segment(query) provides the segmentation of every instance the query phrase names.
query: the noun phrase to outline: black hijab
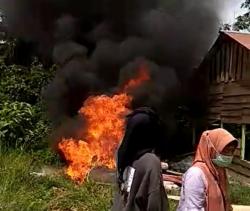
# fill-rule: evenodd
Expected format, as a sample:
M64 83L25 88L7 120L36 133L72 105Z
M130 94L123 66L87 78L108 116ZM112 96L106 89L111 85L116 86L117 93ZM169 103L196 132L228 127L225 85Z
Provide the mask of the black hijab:
M148 107L142 107L135 110L127 116L127 125L124 137L118 151L117 167L118 171L118 183L123 183L122 178L123 172L127 166L132 165L133 162L138 159L144 154L148 152L153 152L157 153L161 147L161 143L164 139L163 132L159 117L153 109Z

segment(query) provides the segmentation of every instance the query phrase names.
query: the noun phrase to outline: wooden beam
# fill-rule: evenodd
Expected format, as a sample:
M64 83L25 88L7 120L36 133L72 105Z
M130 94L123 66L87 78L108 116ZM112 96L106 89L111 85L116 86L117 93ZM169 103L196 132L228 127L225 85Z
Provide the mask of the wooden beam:
M232 80L234 80L233 71L233 65L234 51L235 47L234 43L230 43L229 47L228 45L229 60L229 64L228 69L226 75L226 80L224 81L227 81L227 79L231 81Z
M242 78L242 74L243 68L242 69L243 64L242 66L243 62L243 55L242 57L243 53L243 48L240 46L239 45L238 62L237 73L236 78L237 80L241 80Z
M221 72L220 77L221 77L220 81L224 81L224 66L225 68L224 61L224 45L222 45L222 47L220 51L220 72L221 70L220 74Z
M224 73L224 81L227 82L228 82L229 77L230 63L231 62L230 59L231 59L230 56L230 45L232 44L228 43L230 44L226 44L225 49L224 65L225 66Z
M244 123L242 126L242 130L241 145L241 159L243 159L244 161L245 155L245 145L246 131L246 126Z

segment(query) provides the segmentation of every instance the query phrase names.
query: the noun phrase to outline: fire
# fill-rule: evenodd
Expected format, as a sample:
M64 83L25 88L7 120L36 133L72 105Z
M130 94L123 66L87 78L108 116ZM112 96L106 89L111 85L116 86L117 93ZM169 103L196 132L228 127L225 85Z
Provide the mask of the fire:
M115 168L114 154L124 134L125 116L129 111L127 108L130 104L132 100L132 96L128 95L126 91L137 87L144 82L150 79L147 70L142 66L139 70L138 76L134 79L130 80L124 87L122 93L111 96L102 95L89 97L84 103L83 107L79 111L79 115L81 115L85 118L86 122L84 130L85 131L84 140L67 139L63 138L59 144L59 148L64 155L68 164L67 173L74 181L83 182L87 175L92 168L98 166L104 166L111 169Z
M141 65L138 73L139 73L137 77L135 79L131 79L124 87L124 91L126 92L126 91L134 89L139 86L145 81L151 80L150 79L150 77L148 73L145 69L145 66L143 65Z

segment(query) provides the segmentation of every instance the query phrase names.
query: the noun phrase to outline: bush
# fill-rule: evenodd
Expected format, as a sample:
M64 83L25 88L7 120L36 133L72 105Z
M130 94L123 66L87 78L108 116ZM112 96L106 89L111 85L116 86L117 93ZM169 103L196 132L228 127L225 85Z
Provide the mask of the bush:
M35 112L33 107L30 104L22 102L6 102L1 105L0 114L0 138L2 147L8 148L11 147L20 148L24 148L26 144L27 146L33 135L33 130L32 132L33 126L33 121L32 120Z
M54 74L55 69L53 66L51 69L47 70L44 69L42 64L35 59L31 66L32 67L28 67L13 65L7 66L3 63L0 63L0 98L1 102L8 100L9 101L16 101L29 103L33 105L37 103L41 100L41 92L44 87L49 83Z
M47 85L54 75L55 67L48 69L44 69L43 65L35 58L30 67L26 67L18 65L7 65L0 59L0 141L3 148L14 148L35 150L47 147L47 137L49 133L51 123L48 119L41 99L41 90Z

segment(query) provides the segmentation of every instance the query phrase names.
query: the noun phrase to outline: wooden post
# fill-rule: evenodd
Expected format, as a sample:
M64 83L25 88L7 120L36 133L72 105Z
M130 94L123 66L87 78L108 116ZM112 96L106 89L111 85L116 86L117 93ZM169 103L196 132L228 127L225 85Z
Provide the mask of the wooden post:
M221 128L223 128L223 122L221 120L220 127Z
M241 159L244 160L245 156L245 141L246 135L245 137L246 133L246 126L244 123L242 126L242 130L241 145L240 143L241 149Z

